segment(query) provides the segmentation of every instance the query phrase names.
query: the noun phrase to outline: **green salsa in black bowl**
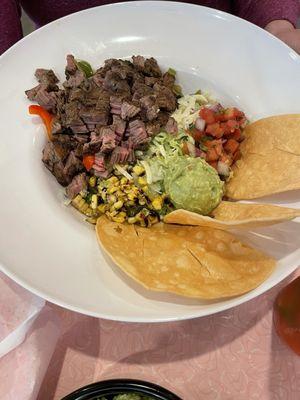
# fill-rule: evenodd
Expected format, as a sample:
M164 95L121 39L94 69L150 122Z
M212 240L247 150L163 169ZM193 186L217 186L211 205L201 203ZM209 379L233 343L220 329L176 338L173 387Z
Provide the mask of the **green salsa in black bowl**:
M138 380L126 379L115 379L113 380L108 380L95 383L89 385L81 388L64 397L62 400L183 400L163 387L162 387L152 383Z

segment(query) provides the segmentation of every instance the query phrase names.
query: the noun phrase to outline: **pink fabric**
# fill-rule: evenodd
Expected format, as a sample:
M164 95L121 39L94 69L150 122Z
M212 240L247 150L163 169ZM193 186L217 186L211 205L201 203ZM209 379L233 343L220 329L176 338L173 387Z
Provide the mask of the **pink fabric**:
M277 336L274 330L272 319L272 309L275 297L281 288L294 278L300 275L300 269L296 273L274 288L260 297L233 309L213 316L187 321L162 324L129 324L100 320L71 312L53 305L47 305L42 311L31 328L24 343L8 354L0 359L0 400L35 400L37 391L40 388L37 400L57 400L79 387L99 380L123 377L143 379L157 383L173 391L186 400L300 400L300 357L293 353ZM7 319L14 320L14 316L6 314ZM57 343L60 326L62 333Z
M59 342L40 391L38 400L56 400L79 387L99 380L122 377L143 379L157 383L171 390L186 400L300 400L300 358L282 343L274 331L272 320L272 308L275 297L282 286L288 283L291 277L280 285L256 299L238 307L216 315L189 321L163 324L127 324L94 319L58 309L64 324L64 333ZM295 276L300 275L300 268Z
M43 308L29 330L25 341L15 349L0 359L0 400L57 400L77 388L100 380L123 377L147 380L161 385L176 393L185 400L300 400L300 357L293 353L276 335L272 320L272 309L276 295L283 286L300 274L299 268L296 273L274 288L260 297L233 309L213 316L187 321L162 324L128 324L101 320L74 313L50 304ZM33 296L0 274L0 289L7 294L7 301L14 305L17 312L9 311L6 303L0 302L1 325L13 329L28 315L28 309L39 302L38 298L30 300ZM9 331L2 331L1 341Z

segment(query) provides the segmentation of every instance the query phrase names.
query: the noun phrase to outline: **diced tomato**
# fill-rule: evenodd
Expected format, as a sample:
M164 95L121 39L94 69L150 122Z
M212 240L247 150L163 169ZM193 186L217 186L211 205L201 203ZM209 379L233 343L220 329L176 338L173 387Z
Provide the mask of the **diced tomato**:
M215 149L219 157L222 156L223 152L224 154L223 145L221 143L217 145L216 144Z
M237 129L228 137L237 141L240 141L242 137L241 134L241 130L239 129Z
M83 158L83 162L84 166L88 172L93 166L95 161L95 156L93 155L85 155Z
M203 145L207 147L207 148L211 148L214 147L219 144L222 143L221 140L205 140L207 141L203 141Z
M232 133L234 130L239 128L239 123L235 120L229 120L227 121L227 125L230 129Z
M236 152L239 146L239 144L236 140L232 139L230 139L225 143L224 148L228 153L233 154Z
M220 122L218 122L211 124L207 125L206 129L206 133L218 138L222 137L224 133L224 129L221 127Z
M212 123L216 122L215 116L215 112L208 108L204 107L202 108L201 108L199 112L199 116L208 124L212 124Z
M224 135L226 136L231 134L231 130L230 126L228 126L227 122L221 122L220 125L221 127L224 131Z
M201 138L205 135L204 131L201 131L195 128L192 128L187 131L187 132L189 135L193 137L196 143L200 142Z
M238 108L233 107L231 108L226 109L223 115L223 119L226 121L230 120L244 117L244 113L237 109Z
M213 161L217 161L219 158L218 152L216 151L215 147L211 147L213 148L208 149L206 155L206 161L210 162Z

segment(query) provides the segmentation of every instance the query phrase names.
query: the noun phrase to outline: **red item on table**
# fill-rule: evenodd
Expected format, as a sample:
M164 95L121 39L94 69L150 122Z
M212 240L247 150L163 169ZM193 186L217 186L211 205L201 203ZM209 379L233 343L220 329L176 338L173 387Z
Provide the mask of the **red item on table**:
M276 330L281 339L295 352L300 356L300 277L298 277L288 285L281 290L278 295L275 301L274 308L274 322Z

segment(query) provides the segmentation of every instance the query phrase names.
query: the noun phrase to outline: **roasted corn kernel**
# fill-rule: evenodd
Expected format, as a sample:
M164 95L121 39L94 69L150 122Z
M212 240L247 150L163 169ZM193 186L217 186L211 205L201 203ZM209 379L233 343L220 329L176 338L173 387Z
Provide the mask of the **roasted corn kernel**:
M96 210L98 203L98 196L95 194L93 194L91 198L91 202L90 205L93 210Z
M123 204L124 204L123 201L119 200L115 203L114 203L113 207L117 210L121 208L122 208Z
M82 197L79 193L72 201L71 204L78 210L82 213L87 216L91 216L93 215L93 211L91 207L89 205Z
M133 224L137 222L137 221L136 217L129 217L127 220L127 221L129 224Z
M116 186L112 186L108 188L107 192L110 194L112 194L116 192L116 190L117 192L119 188Z
M155 210L161 210L163 203L163 198L160 196L158 196L154 198L152 202L152 205Z
M97 180L96 176L93 176L89 178L89 183L90 187L95 187Z
M127 184L128 183L128 179L124 177L122 177L120 181L120 184L123 185Z
M147 185L147 182L145 178L143 177L139 177L137 182L139 182L137 183L141 186L143 186Z
M142 166L136 165L133 167L133 171L137 176L138 174L138 176L143 174L145 171L145 170Z
M109 195L108 198L108 203L111 204L116 202L117 200L116 196L112 194L113 195Z
M111 218L114 222L121 223L125 222L126 218L126 214L125 212L121 212L119 213L115 216Z
M97 209L98 209L99 212L104 213L107 211L107 205L105 204L100 204Z
M107 181L108 183L113 184L119 183L119 179L115 176L113 176L107 179Z

